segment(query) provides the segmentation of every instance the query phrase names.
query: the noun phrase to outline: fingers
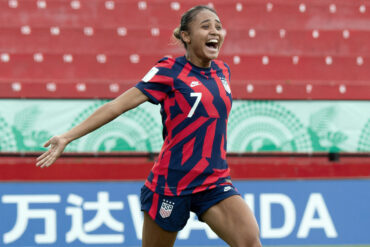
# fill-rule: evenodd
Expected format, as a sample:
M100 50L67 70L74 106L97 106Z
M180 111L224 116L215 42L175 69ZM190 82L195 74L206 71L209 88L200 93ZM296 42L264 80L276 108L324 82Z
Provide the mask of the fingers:
M42 160L51 153L51 152L50 148L49 150L45 152L36 159L38 162Z
M43 154L45 156L37 162L36 166L38 166L42 168L47 167L51 165L55 162L58 157L55 153L55 152L49 150L48 152Z
M38 166L42 165L50 154L51 154L52 150L53 149L49 149L49 150L43 153L43 154L38 157L37 156L36 162L37 160L36 166ZM49 140L42 146L47 147L50 145L51 141L51 139Z
M48 150L37 158L36 161L37 161L36 166L43 168L52 165L59 157L63 151L65 146L65 143L58 136L54 136L54 137L50 139L42 146L46 147L50 146L49 150Z
M47 147L50 145L51 141L51 139L49 140L42 146Z
M49 158L47 159L43 162L44 163L40 165L41 168L48 167L53 164L56 160L56 158L52 156L51 157L47 157Z
M51 156L51 152L49 150L46 154L45 152L42 156L43 156L41 159L41 155L37 160L36 166L43 166L47 160L49 160Z
M52 165L59 156L55 146L51 145L53 146L47 151L43 154L37 158L37 161L36 166L38 166L42 168L44 167L48 167L48 166Z

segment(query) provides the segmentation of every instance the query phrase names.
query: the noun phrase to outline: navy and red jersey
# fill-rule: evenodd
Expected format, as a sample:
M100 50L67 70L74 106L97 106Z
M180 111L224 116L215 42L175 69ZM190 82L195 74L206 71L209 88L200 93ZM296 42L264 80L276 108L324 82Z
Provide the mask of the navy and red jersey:
M218 60L213 60L209 68L200 68L190 63L183 55L175 59L166 57L159 61L136 86L140 90L148 97L150 102L161 105L161 112L163 124L163 134L164 142L159 155L145 183L146 187L159 194L170 196L186 195L214 188L219 185L230 183L229 170L226 160L226 135L228 116L231 109L232 101L230 86L230 70L227 64Z

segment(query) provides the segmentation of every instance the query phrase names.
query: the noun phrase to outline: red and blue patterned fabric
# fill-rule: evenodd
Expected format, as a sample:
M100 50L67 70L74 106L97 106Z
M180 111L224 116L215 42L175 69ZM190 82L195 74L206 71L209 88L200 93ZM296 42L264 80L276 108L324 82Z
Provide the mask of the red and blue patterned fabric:
M159 194L170 196L186 195L214 188L219 185L231 184L228 166L226 160L226 134L228 117L232 103L230 84L230 70L227 64L218 60L213 60L209 68L203 68L193 65L184 56L176 58L165 57L158 62L136 86L140 90L148 97L150 102L161 105L161 112L163 124L163 133L164 143L158 157L145 183L146 187Z

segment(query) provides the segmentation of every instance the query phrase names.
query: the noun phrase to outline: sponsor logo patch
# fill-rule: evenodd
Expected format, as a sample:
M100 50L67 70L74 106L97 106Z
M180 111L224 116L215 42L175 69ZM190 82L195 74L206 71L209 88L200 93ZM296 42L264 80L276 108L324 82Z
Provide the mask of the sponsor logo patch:
M173 208L175 204L175 203L164 199L162 202L161 207L159 211L160 214L162 218L166 218L170 216L172 212Z

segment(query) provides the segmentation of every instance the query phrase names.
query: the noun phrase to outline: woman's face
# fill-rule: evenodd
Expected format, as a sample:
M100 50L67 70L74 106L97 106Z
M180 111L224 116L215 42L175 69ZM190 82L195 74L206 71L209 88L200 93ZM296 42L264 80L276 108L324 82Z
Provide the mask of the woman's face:
M211 11L207 10L203 10L197 14L192 21L188 26L189 32L182 32L183 38L187 45L187 52L188 60L190 57L190 61L196 65L203 67L209 67L211 60L216 59L218 56L219 52L224 40L224 33L222 30L222 25L217 15Z

